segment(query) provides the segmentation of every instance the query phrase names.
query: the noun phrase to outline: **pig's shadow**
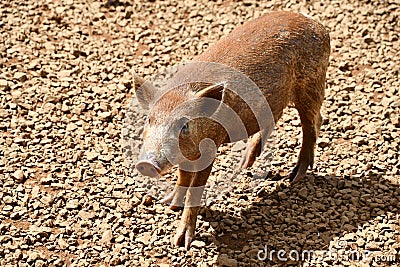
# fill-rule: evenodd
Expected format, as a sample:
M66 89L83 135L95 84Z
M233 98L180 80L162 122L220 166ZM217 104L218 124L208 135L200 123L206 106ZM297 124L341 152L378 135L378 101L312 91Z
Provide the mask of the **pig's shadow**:
M217 232L215 243L219 246L220 256L227 253L226 249L233 250L235 254L242 254L240 262L258 265L278 263L280 265L288 266L290 262L269 261L268 263L258 260L257 249L247 249L254 243L271 249L288 251L295 250L301 252L307 250L327 250L334 237L339 237L347 239L347 249L353 249L357 238L357 229L361 229L371 220L379 216L385 216L393 219L397 217L400 192L399 186L383 178L378 174L361 179L353 177L345 178L328 176L324 177L319 176L300 183L290 185L286 188L280 188L272 192L263 194L247 208L242 209L238 217L229 212L220 212L207 207L202 210L203 219L213 225ZM368 247L368 242L361 242L356 250L382 250L383 246L378 248ZM291 265L302 265L301 261L293 262ZM393 233L396 229L385 229ZM343 236L347 233L354 233L349 235ZM364 235L363 239L367 241Z

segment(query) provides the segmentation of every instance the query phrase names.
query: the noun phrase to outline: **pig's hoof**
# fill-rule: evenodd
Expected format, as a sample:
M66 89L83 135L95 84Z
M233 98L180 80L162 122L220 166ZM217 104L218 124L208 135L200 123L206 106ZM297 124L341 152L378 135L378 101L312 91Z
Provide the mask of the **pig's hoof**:
M298 174L293 178L292 182L296 182L302 180L305 176L305 174Z
M184 246L186 250L189 250L194 237L194 231L195 231L194 227L193 227L189 225L180 225L175 236L174 240L174 244L177 246Z
M307 168L308 166L305 167L300 164L297 164L296 166L287 177L287 178L293 182L295 182L299 181L305 177L306 175Z

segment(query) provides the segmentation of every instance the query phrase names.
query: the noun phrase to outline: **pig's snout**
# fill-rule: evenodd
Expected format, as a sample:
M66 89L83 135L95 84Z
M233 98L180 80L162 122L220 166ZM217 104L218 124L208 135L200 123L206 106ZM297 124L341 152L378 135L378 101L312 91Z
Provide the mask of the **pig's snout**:
M142 175L152 177L158 177L161 170L150 161L148 160L142 160L138 162L137 161L136 168Z
M154 155L150 154L149 153L146 157L140 160L136 163L136 168L142 175L152 177L156 177L160 176L161 169L160 169L159 165L155 159Z

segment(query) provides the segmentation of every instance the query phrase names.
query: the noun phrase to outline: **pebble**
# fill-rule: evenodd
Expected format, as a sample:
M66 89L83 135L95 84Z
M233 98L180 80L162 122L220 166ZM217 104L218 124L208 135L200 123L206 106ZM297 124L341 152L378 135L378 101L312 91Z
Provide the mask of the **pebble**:
M79 206L79 201L76 199L71 199L73 200L69 200L67 203L65 207L68 209L77 209Z
M289 197L285 194L287 193L282 192L278 192L278 196L280 200L281 199L284 200L288 198Z
M151 206L153 203L153 197L150 195L146 195L143 197L142 204L146 206Z
M307 189L305 188L301 188L298 193L298 194L303 200L307 199L308 193Z
M140 242L144 244L144 245L148 245L147 244L149 241L151 237L150 234L146 233L145 233L137 237L136 238L136 242Z
M21 82L25 82L27 80L27 76L26 73L18 72L17 71L14 75L14 79L15 79Z
M80 210L78 214L79 217L84 220L89 220L93 218L93 216L94 218L96 214L93 212L88 212L81 210Z
M0 79L0 88L7 89L8 89L9 85L8 81L4 79Z
M228 255L224 254L223 254L218 257L218 264L221 266L230 267L234 267L238 266L237 260L229 258Z
M206 245L205 242L197 240L194 240L191 245L192 246L198 248L202 248Z
M24 182L25 178L25 175L23 171L21 170L16 170L13 174L13 176L16 182L20 183Z
M99 155L99 153L92 151L88 151L87 153L86 151L86 156L89 161L92 161L96 159Z
M113 233L112 230L108 230L104 231L101 238L100 243L106 244L110 244L111 241L113 237Z

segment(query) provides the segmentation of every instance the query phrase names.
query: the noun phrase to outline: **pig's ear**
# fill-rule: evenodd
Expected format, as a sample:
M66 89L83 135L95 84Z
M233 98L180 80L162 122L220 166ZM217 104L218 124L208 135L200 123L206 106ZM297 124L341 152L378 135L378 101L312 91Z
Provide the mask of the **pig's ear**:
M194 96L197 98L203 98L207 97L208 98L212 98L217 100L222 101L225 88L226 88L226 83L222 82L224 83L219 83L211 85L197 92L196 92Z
M149 109L149 107L151 103L154 99L154 97L156 93L156 88L148 81L146 81L140 77L136 74L134 74L134 86L136 97L138 101L142 108L147 109Z
M205 116L212 116L212 114L216 113L218 110L224 98L226 86L227 86L225 82L221 83L219 83L211 85L195 93L195 98L204 100L206 101L201 103L199 107L199 112ZM218 101L210 102L205 99L209 98L217 100Z

